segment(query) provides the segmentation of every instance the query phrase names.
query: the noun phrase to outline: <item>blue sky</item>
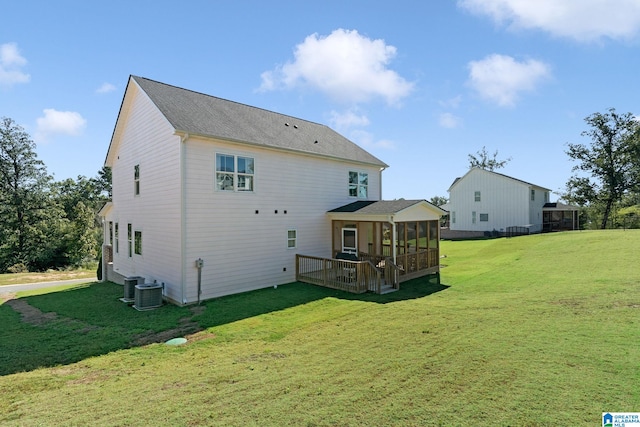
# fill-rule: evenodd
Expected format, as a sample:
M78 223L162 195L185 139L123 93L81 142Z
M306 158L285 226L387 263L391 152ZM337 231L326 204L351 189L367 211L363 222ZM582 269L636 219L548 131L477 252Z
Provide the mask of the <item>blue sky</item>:
M567 143L590 142L579 135L587 129L584 117L614 107L618 112L638 114L638 70L640 66L640 0L523 0L337 1L144 1L26 1L5 3L0 31L0 117L10 117L27 130L37 144L37 154L57 180L84 175L92 178L102 167L129 74L135 75L329 125L391 166L383 174L383 199L445 197L452 180L468 171L468 156L485 147L501 159L512 159L501 172L557 191L563 189L573 166L565 152Z

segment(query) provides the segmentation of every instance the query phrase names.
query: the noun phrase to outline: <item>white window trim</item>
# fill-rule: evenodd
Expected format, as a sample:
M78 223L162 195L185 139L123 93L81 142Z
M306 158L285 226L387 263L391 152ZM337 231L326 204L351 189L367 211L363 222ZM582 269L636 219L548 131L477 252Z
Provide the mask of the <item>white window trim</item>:
M288 250L292 250L297 249L297 245L298 237L297 229L293 228L289 228L288 230L287 228L287 248ZM296 236L292 238L288 236L290 232L294 232ZM293 240L294 245L289 247L289 243L292 242Z
M354 170L350 170L348 174L348 189L349 197L365 200L369 198L369 173L367 172L358 171ZM354 184L349 181L351 173L357 174L357 182ZM355 184L356 191L356 196L350 194L351 186ZM360 180L362 176L366 176L367 184L360 184ZM366 195L363 197L360 196L360 192L361 188L366 189Z
M256 162L255 157L247 155L232 154L220 152L216 152L214 160L214 187L216 192L239 193L255 193L256 178ZM218 156L233 157L233 172L219 171L217 169L217 162ZM218 173L232 175L233 183L233 189L222 189L218 188ZM251 159L253 163L253 173L242 173L238 172L238 159L241 158ZM243 189L239 187L239 177L251 177L252 187L250 190Z

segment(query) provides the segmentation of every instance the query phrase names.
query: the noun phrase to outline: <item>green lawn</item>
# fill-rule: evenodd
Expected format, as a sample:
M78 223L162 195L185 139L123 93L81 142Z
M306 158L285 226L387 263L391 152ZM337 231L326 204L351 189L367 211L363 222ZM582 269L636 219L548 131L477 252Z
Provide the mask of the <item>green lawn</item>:
M117 300L123 288L112 284L93 284L48 294L27 296L0 304L0 425L123 425L346 426L351 425L384 426L412 425L491 426L601 425L601 413L640 411L640 269L637 265L640 230L562 233L493 240L442 242L442 286L422 279L405 283L400 292L386 295L353 295L297 283L209 301L197 308L166 306L158 310L138 313ZM146 343L187 335L190 342L179 347Z
M0 286L6 285L23 284L53 281L69 280L76 279L96 279L96 269L76 269L78 270L60 271L55 271L24 273L0 274Z

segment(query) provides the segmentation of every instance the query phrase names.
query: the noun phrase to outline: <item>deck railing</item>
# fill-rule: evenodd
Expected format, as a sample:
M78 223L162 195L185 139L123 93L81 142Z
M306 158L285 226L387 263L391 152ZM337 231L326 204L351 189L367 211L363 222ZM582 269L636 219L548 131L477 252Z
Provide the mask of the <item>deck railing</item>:
M362 253L358 254L359 261L342 260L302 255L296 255L296 280L327 287L355 293L361 293L369 291L380 293L385 289L399 289L402 282L426 275L439 273L439 253L437 249L428 249L423 251L397 255L395 264L390 257Z
M296 280L303 282L332 288L354 293L361 293L369 291L380 293L383 285L383 274L369 261L355 261L341 260L302 255L298 254L296 257Z

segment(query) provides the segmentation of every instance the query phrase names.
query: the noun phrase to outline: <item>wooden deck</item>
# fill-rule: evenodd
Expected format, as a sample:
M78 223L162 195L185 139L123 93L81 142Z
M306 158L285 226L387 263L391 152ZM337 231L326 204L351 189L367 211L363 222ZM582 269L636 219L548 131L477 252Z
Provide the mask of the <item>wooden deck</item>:
M296 280L302 282L355 293L373 292L381 294L399 290L402 282L427 275L439 274L439 262L437 251L425 251L397 256L398 265L394 264L390 257L362 254L359 261L351 261L300 255L296 255Z

